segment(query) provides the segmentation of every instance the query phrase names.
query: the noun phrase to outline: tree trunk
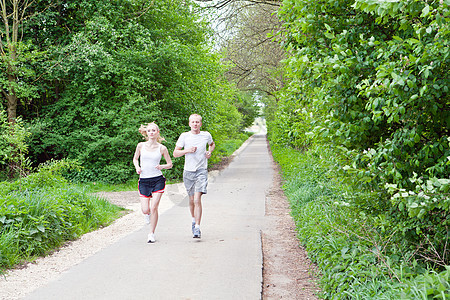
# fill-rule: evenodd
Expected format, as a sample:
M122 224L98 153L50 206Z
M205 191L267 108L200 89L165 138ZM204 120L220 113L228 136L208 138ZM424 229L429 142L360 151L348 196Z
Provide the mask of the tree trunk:
M18 100L14 93L10 93L6 96L7 100L7 118L9 123L13 124L17 116L17 102Z
M2 89L6 99L7 105L8 123L13 124L17 115L17 105L18 99L14 89L14 85L16 82L16 76L14 76L14 69L13 64L17 59L17 47L19 32L19 26L21 21L19 12L20 6L20 0L15 0L11 1L12 14L7 14L7 6L6 2L2 0L0 3L1 12L1 16L4 26L5 32L4 36L6 39L6 44L3 44L0 36L0 44L2 47L0 50L2 60L7 61L8 66L7 69L7 74L9 85L6 90ZM8 50L9 51L5 52L5 45ZM12 29L10 26L10 20L12 24ZM25 10L28 3L25 3Z

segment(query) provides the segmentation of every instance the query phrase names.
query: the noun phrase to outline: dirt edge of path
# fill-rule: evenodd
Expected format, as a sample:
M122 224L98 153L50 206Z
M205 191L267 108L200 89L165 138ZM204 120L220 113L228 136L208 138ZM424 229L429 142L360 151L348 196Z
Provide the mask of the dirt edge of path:
M262 231L263 261L263 280L262 299L319 299L316 294L319 292L317 281L318 268L310 261L304 248L300 246L297 236L295 222L290 214L291 210L287 199L282 189L282 180L278 164L272 159L274 174L272 186L266 195L266 229ZM270 155L272 156L269 145L268 146Z

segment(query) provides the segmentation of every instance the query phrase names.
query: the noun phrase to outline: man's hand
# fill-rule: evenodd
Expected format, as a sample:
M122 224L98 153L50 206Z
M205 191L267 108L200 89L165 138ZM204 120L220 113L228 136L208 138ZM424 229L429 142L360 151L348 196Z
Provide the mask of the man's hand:
M191 147L190 150L189 148L187 153L195 153L197 149L197 147Z

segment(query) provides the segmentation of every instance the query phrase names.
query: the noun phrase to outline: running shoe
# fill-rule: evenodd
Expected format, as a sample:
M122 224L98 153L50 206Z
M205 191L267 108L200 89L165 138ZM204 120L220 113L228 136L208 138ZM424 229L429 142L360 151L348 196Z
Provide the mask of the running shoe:
M150 214L145 214L144 216L144 220L145 224L150 224Z
M193 237L194 238L201 238L201 233L200 228L194 228Z
M192 233L194 233L195 225L197 223L193 222L192 223Z
M154 243L155 241L155 237L153 233L150 233L148 236L148 243Z

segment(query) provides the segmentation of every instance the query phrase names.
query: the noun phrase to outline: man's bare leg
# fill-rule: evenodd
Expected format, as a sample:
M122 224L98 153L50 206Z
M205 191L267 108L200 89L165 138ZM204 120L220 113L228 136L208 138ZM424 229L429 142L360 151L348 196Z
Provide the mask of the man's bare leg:
M201 236L200 225L202 214L202 208L201 199L202 193L200 192L195 192L195 194L191 197L190 198L190 204L191 216L192 214L194 221L195 219L195 224L193 221L193 229L192 227L193 233L193 237L196 238L200 238Z
M200 225L201 221L202 213L202 205L201 201L202 193L200 192L196 192L194 195L194 213L195 221L196 225Z

